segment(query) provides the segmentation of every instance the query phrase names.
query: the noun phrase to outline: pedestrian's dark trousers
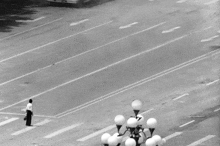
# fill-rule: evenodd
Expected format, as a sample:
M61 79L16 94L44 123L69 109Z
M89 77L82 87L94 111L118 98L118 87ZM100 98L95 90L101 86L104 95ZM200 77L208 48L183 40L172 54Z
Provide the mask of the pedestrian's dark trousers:
M26 122L26 126L31 126L32 115L32 111L28 110L27 109Z

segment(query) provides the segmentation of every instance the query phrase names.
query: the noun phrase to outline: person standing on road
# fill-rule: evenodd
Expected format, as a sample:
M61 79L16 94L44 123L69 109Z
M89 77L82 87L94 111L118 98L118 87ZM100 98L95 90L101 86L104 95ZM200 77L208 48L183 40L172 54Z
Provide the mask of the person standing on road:
M26 126L31 126L31 122L33 114L32 105L32 99L30 99L29 102L26 107Z

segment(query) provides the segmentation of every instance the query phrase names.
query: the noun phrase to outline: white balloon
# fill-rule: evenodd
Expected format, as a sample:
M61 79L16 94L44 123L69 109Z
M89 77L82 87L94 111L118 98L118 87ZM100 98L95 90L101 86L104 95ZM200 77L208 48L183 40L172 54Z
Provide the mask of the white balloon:
M112 136L108 138L108 142L109 146L116 146L118 143L117 138L114 136Z
M101 140L103 144L107 144L108 142L108 138L112 136L108 133L104 133L101 137Z
M137 119L133 117L132 117L128 119L127 122L127 126L133 128L135 128L137 125Z
M158 145L160 144L162 140L160 136L159 135L155 135L152 137L155 141L157 146Z
M146 138L144 134L142 133L140 133L140 138L139 136L138 142L139 144L144 142L145 138Z
M150 138L146 140L145 145L148 146L156 146L156 143L154 139Z
M136 146L136 141L132 138L128 138L125 142L125 146Z
M121 143L123 139L123 136L119 136L119 133L116 133L112 136L116 137L116 138L119 144L120 143Z

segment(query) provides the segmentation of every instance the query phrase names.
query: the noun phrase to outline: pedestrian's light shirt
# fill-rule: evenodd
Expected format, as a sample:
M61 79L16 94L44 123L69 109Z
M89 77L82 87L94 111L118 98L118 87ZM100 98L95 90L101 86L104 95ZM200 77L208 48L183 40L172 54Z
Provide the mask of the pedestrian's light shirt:
M28 110L32 111L32 104L30 103L28 103L26 107L26 110Z

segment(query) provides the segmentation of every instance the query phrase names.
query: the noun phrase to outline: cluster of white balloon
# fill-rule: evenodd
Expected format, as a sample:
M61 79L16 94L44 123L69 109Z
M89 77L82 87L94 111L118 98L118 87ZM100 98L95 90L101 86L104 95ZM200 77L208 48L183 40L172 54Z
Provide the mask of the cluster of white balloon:
M142 102L139 100L134 100L131 104L135 114L135 117L130 117L127 121L126 130L122 133L120 133L120 129L125 122L125 117L122 115L117 115L114 120L117 128L118 132L111 136L109 133L104 133L101 137L101 141L104 146L119 146L123 143L121 142L125 142L125 146L141 146L139 145L144 144L147 146L161 146L166 143L166 140L158 135L153 135L153 133L157 125L157 120L154 118L149 118L146 123L147 127L148 128L144 128L143 126L145 122L144 121L144 117L140 114L138 114L140 110L142 107ZM128 137L125 141L123 137L127 131L131 133L129 133L129 139ZM147 137L145 131L148 130L150 131L150 135L151 136Z

